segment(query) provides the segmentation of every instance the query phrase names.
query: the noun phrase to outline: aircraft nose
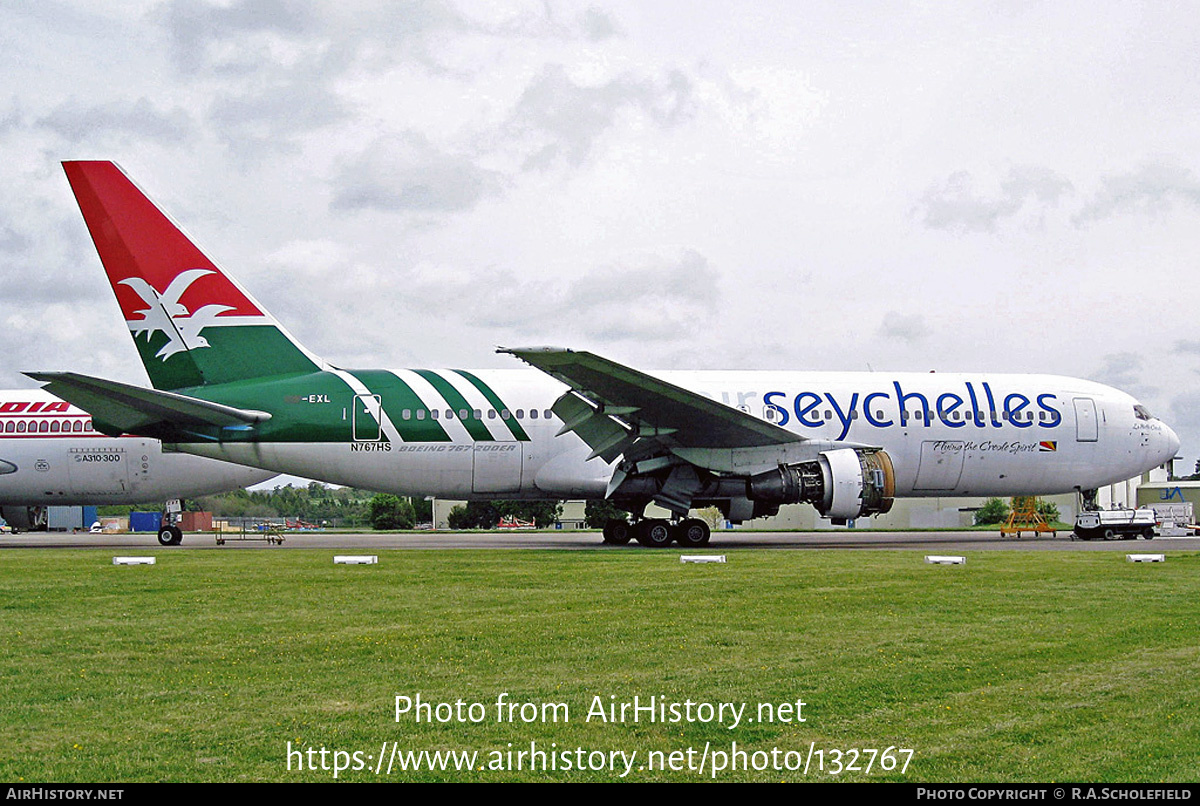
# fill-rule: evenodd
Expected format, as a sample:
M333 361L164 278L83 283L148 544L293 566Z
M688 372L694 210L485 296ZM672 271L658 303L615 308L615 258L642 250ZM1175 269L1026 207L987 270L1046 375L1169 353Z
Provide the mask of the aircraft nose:
M1159 429L1150 435L1149 443L1144 443L1150 450L1156 465L1161 466L1169 462L1178 455L1181 442L1175 431L1160 420L1157 420Z
M1169 461L1177 455L1181 444L1178 435L1169 426L1163 425L1165 441L1165 457L1164 462Z

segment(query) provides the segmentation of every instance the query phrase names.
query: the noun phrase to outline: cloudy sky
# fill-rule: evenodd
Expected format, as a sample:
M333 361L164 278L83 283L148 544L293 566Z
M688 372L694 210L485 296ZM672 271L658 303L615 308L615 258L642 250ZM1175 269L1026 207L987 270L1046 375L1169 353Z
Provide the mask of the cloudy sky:
M71 369L144 384L144 375L58 163L76 158L116 160L309 348L343 367L514 366L493 347L552 344L592 350L642 368L756 368L1045 372L1091 378L1131 391L1182 434L1185 473L1200 454L1200 20L1192 4L1105 2L858 3L752 2L477 3L254 0L95 3L48 0L0 4L0 295L0 386L27 386L21 370Z

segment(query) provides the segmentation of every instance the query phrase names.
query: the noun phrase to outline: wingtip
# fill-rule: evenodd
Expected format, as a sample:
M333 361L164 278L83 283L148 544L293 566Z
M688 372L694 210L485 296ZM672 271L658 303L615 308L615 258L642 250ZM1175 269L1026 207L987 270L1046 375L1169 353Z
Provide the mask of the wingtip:
M547 346L538 346L511 348L497 347L497 352L515 355L524 354L551 353L569 353L574 352L567 348L556 346Z

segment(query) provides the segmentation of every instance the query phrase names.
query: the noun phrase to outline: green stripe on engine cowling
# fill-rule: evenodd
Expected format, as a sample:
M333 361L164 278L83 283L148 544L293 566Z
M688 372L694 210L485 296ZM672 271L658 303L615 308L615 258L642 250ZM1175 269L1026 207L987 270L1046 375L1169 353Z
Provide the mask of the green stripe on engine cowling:
M490 387L480 379L468 371L462 370L453 370L459 375L471 382L487 399L498 413L508 412L509 416L503 419L503 421L517 441L530 441L529 437L516 419L513 413Z

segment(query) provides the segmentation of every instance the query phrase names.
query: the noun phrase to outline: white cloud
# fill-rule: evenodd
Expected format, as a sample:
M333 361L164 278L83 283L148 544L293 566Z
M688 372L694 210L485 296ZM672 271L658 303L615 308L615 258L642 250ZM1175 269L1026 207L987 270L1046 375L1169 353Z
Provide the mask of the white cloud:
M1141 355L1131 352L1123 352L1103 355L1103 365L1089 376L1093 380L1115 387L1139 397L1153 396L1157 391L1156 387L1143 383L1142 378L1144 361Z
M924 341L929 336L929 329L924 316L920 314L902 314L895 311L891 311L884 315L879 331L880 337L886 340L898 340L909 344L913 344Z
M166 111L145 97L132 101L121 99L98 104L87 104L72 98L60 104L38 119L35 125L49 130L74 144L97 141L107 134L116 134L132 138L178 144L188 139L197 126L187 111L176 106Z
M659 126L668 126L684 119L691 107L691 81L682 73L671 70L659 81L626 75L595 85L576 83L563 65L552 64L545 66L524 91L507 125L509 131L530 141L525 167L533 169L545 168L561 160L577 168L589 157L597 140L615 125L621 112L627 109L642 114Z
M1180 164L1169 162L1152 162L1143 164L1127 172L1105 176L1099 189L1076 216L1077 223L1093 223L1120 213L1158 214L1167 211L1179 203L1194 209L1200 208L1200 180L1192 170Z
M331 206L337 212L371 209L387 211L450 212L469 209L485 197L499 192L503 185L503 178L495 172L481 168L466 156L447 153L437 148L418 132L405 132L379 138L360 154L345 165L334 180L335 191Z
M1027 206L1052 207L1073 188L1071 183L1051 170L1040 166L1012 167L999 182L997 188L989 192L980 190L977 182L968 172L960 171L927 189L919 204L925 225L931 228L965 232L993 231L1001 220L1011 218Z

